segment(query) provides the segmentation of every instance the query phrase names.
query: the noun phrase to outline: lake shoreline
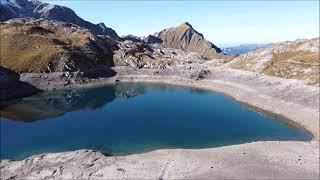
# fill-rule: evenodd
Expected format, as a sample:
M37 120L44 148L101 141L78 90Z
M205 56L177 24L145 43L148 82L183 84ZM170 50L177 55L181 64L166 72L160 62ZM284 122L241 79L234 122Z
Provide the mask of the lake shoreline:
M47 178L55 177L70 178L116 178L138 178L142 176L149 179L204 178L258 178L307 178L316 179L319 175L319 102L313 97L319 97L319 91L317 87L309 86L297 80L289 80L261 75L255 73L225 68L209 68L210 74L204 78L196 79L190 78L190 70L184 71L149 69L136 69L124 67L117 67L112 69L116 72L116 76L105 78L87 79L81 84L71 79L61 79L61 73L43 74L22 74L20 79L42 90L83 88L101 86L118 82L139 82L162 83L198 88L217 92L231 97L237 101L280 116L297 125L306 129L314 135L314 139L310 142L290 141L265 141L205 149L172 149L168 150L162 149L146 153L124 156L106 157L102 153L86 150L38 155L32 156L21 161L1 160L1 169L4 179L12 177ZM78 163L77 167L70 166L73 163ZM33 169L36 165L38 170Z
M37 179L60 178L65 179L138 179L142 177L149 179L208 179L212 178L225 179L249 179L253 178L280 179L317 179L319 176L319 143L315 141L308 142L296 141L262 141L256 142L205 149L161 149L149 152L124 156L109 156L97 151L87 150L81 150L57 153L50 153L35 155L20 161L4 160L1 161L1 177L4 179L16 178Z
M319 140L319 99L311 99L319 96L319 91L318 87L306 85L296 80L283 79L264 75L258 75L255 73L232 69L228 69L214 68L210 69L212 73L238 73L239 78L250 78L243 82L236 82L224 78L207 77L200 80L189 79L190 71L183 71L177 72L170 70L146 69L137 70L129 67L117 67L112 69L117 73L114 77L91 79L86 79L86 83L79 83L75 80L71 80L70 84L65 84L66 80L60 78L62 73L40 74L22 74L21 78L23 82L27 82L43 91L83 88L89 88L107 85L119 82L134 82L157 83L161 83L202 89L224 94L236 101L250 106L257 110L260 110L267 114L274 115L281 118L283 120L306 130L313 134L313 140ZM308 96L309 91L315 94L309 98L309 97L304 100L307 105L299 104L289 99L294 98ZM269 96L284 90L288 92L283 99L281 96L275 97ZM260 91L261 87L271 89L268 95ZM302 94L294 94L297 88L304 90ZM274 83L277 87L273 89L270 83ZM312 106L308 106L308 101L312 102ZM256 86L252 83L263 83Z

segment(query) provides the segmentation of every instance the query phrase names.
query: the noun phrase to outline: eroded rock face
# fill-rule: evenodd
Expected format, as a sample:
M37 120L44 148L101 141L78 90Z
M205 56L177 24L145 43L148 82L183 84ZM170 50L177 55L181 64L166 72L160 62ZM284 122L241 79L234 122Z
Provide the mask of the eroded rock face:
M121 39L124 41L129 40L129 41L138 42L143 42L140 37L129 34L130 35L122 36L121 35Z
M156 37L160 38L163 42L162 43L164 46L172 48L179 49L189 52L194 52L202 54L205 58L211 59L219 57L223 55L221 49L217 47L209 41L205 40L203 35L198 32L195 30L193 28L190 24L186 22L181 25L180 26L171 28L165 29L157 33L155 33L155 37Z
M156 47L145 43L130 41L132 40L126 40L122 42L119 42L118 45L119 49L115 51L114 55L113 56L114 60L114 64L120 66L129 66L137 68L158 68L163 69L167 67L175 61L175 59L174 58L170 58L168 54L161 50L162 47Z
M159 38L152 35L148 35L148 36L143 38L143 41L148 44L152 44L161 43L164 42Z

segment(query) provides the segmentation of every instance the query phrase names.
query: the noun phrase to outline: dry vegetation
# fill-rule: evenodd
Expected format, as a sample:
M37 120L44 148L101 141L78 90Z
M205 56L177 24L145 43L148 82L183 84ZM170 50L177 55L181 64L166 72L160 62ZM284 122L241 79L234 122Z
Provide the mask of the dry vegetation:
M304 51L299 51L295 52L286 52L277 54L273 54L273 58L265 64L265 67L262 73L269 75L281 77L285 78L289 78L307 80L312 84L316 84L319 83L319 70L320 66L319 53Z
M78 26L63 23L44 20L29 20L23 21L2 23L0 27L1 41L1 65L17 72L33 72L62 71L66 69L65 65L69 63L76 67L75 69L84 68L99 64L112 65L112 52L104 40L94 35L90 32L88 30L77 27Z
M236 58L229 65L233 68L246 70L253 71L264 74L283 78L292 79L306 80L306 82L312 85L319 85L320 80L319 73L320 64L319 43L319 38L309 40L294 42L287 42L278 44L273 47L263 49L240 56Z

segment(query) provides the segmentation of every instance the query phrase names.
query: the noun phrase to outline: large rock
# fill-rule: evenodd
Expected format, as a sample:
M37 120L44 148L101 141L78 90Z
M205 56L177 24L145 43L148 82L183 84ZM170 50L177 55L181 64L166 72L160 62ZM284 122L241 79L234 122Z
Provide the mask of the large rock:
M123 41L127 41L140 42L140 43L143 42L140 37L129 34L130 35L121 36L121 38Z
M0 66L0 101L1 99L0 105L0 109L3 104L5 99L6 100L13 99L22 97L29 96L40 91L36 88L27 83L23 82L19 81L20 75L11 70Z
M190 24L186 22L177 27L176 27L165 29L157 33L155 33L155 36L159 38L163 41L162 44L167 47L178 49L181 49L188 52L194 52L202 54L205 58L210 59L221 57L223 54L220 48L217 47L209 41L205 40L203 35L198 32L195 30L193 28Z

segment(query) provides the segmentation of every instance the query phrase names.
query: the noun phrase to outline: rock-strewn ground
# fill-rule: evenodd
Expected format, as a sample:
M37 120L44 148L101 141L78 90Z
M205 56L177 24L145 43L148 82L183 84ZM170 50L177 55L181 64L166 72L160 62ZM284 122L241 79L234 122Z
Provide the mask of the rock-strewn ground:
M69 152L44 154L33 156L21 161L15 161L5 160L1 162L1 178L6 179L226 179L315 179L319 179L319 144L315 142L257 142L253 143L208 149L199 149L195 150L187 149L158 150L146 153L126 156L116 156L112 157L106 156L99 152L95 152L90 150L81 150Z

